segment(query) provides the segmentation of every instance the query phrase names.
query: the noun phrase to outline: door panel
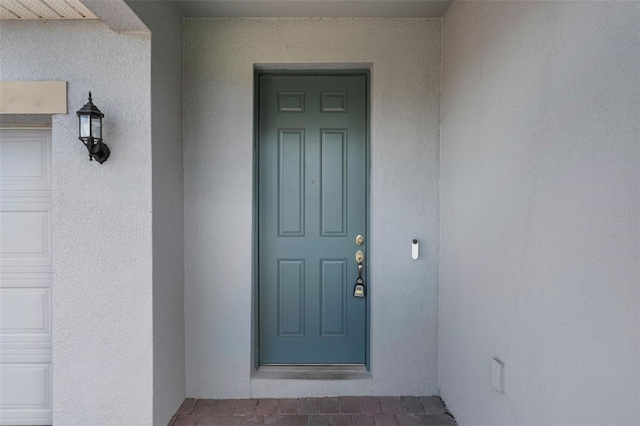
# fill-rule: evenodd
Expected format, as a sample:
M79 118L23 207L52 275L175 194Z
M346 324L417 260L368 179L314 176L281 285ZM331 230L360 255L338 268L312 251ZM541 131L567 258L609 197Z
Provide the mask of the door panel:
M346 185L347 165L347 129L335 129L331 130L321 129L321 168L320 181L321 203L321 236L346 236L347 208L347 189Z
M304 184L304 152L305 142L303 129L294 130L290 129L284 130L280 129L278 133L278 212L279 236L304 236L305 221Z
M51 193L51 130L16 130L2 129L0 133L0 425L46 425L51 423L51 288L52 278Z
M364 75L342 76L284 76L262 75L259 79L258 183L260 364L365 364L366 300L353 296L353 289L358 273L354 257L355 251L359 249L366 253L366 244L359 248L355 243L355 236L366 233L366 79Z

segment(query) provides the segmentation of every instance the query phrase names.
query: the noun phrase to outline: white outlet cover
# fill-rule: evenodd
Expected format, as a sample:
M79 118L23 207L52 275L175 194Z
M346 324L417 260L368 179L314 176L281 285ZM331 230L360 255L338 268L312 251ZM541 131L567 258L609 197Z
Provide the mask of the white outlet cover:
M496 358L493 358L491 365L491 379L492 385L496 391L504 393L505 391L505 366L503 362Z

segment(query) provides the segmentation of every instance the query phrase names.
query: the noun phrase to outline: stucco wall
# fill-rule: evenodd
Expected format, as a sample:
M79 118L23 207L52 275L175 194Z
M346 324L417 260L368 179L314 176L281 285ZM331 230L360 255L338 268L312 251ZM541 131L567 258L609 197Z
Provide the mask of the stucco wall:
M382 394L436 394L438 240L438 160L440 64L440 20L229 20L187 20L185 30L185 276L187 396L216 398L247 397L251 395L252 308L252 271L253 89L254 63L361 63L372 68L371 145L371 231L369 248L371 297L371 379L355 382L342 381L333 384L305 383L296 390L301 394L335 393ZM262 395L295 391L282 381L276 388L261 388ZM411 261L411 239L421 239L421 260Z
M117 34L100 22L58 21L2 21L0 28L0 80L68 80L68 114L53 117L53 332L53 408L54 424L64 425L99 424L151 424L152 405L152 275L150 77L150 37L144 34ZM90 89L96 104L104 114L104 138L112 153L106 164L89 162L86 150L78 139L78 126L75 111L85 104Z
M185 397L184 300L184 196L182 129L182 96L183 88L182 71L183 67L182 18L172 2L126 1L151 32L151 95L153 248L153 424L166 425Z
M639 178L640 57L639 32L640 4L633 2L455 2L444 18L441 166L441 225L439 378L442 396L461 425L541 424L640 424L640 363ZM498 356L506 365L506 394L491 389L490 360Z

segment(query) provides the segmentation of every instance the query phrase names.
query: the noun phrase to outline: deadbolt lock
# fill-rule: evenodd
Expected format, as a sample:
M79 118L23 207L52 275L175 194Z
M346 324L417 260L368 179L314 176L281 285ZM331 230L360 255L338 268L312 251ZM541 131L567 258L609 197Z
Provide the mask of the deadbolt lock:
M361 235L357 235L355 239L355 241L356 245L361 246L364 244L364 237Z
M360 250L359 250L355 253L355 257L356 263L360 263L359 264L364 262L364 253Z

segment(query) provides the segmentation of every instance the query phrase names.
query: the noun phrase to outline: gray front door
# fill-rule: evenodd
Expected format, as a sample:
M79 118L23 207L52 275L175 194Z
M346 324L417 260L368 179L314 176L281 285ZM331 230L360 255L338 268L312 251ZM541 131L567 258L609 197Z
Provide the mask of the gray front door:
M262 74L259 78L258 184L259 270L259 364L364 364L366 345L366 299L354 297L353 291L358 275L355 252L361 250L366 254L366 196L367 192L366 141L366 75L282 76ZM365 236L365 244L359 247L355 241L357 235Z

